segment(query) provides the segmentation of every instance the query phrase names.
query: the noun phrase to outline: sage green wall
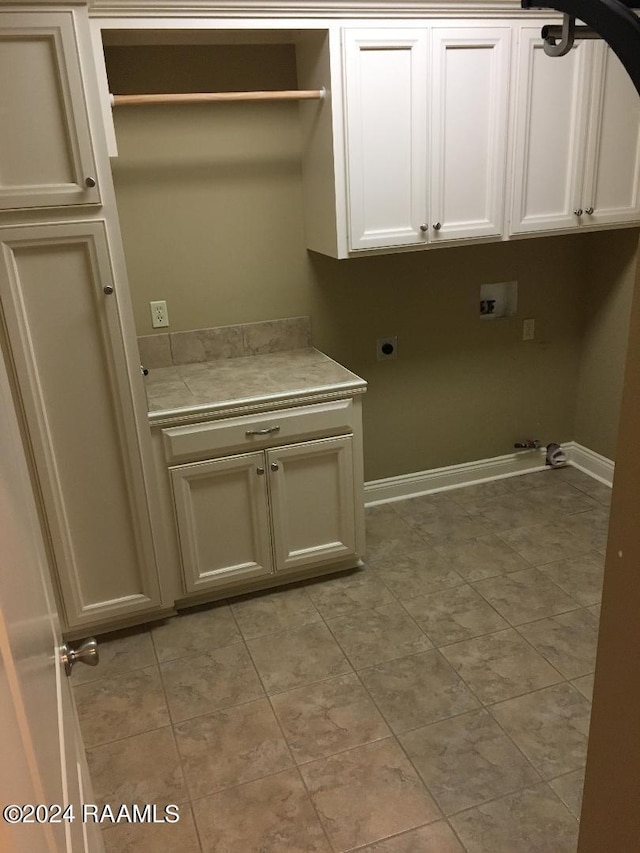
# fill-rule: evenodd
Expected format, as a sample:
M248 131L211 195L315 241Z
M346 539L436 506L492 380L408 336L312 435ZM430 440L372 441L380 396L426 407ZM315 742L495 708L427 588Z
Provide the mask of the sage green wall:
M297 105L272 103L122 109L115 115L119 154L113 169L138 333L151 334L149 300L167 299L172 331L306 314L311 315L314 344L369 381L365 404L365 477L370 480L510 453L515 440L526 437L559 442L573 440L584 317L584 298L594 290L586 285L594 240L590 235L533 239L497 244L336 261L305 250ZM291 46L233 47L219 48L111 48L106 52L112 92L296 87L294 55ZM512 319L482 322L477 314L481 282L519 280L518 316ZM379 364L374 356L377 337L398 334L399 359ZM536 341L521 342L522 318L536 318Z
M638 241L638 232L633 230L594 234L590 241L588 271L588 289L585 295L585 321L580 372L577 393L575 441L611 459L615 459L631 303L636 273Z

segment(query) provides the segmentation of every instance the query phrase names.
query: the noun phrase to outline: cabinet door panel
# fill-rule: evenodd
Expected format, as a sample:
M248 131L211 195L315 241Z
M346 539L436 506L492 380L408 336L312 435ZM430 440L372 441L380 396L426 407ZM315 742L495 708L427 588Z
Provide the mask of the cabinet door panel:
M85 179L96 175L72 12L38 12L37 16L31 13L0 13L0 107L5 120L0 120L0 209L96 203L100 201L98 187L86 187Z
M267 454L270 470L270 487L274 549L277 572L296 570L355 555L355 526L352 436L316 441L271 450Z
M639 182L640 178L640 99L627 73L611 49L602 44L594 46L596 54L596 70L594 82L592 119L589 136L590 144L587 160L587 179L583 197L585 210L593 208L593 214L584 216L584 224L595 224L634 221L640 218Z
M26 412L49 535L69 627L149 609L161 602L148 514L121 332L118 320L117 293L106 297L103 286L113 286L103 224L102 223L0 229L0 296L8 333L8 343L18 376L22 401Z
M264 454L255 453L170 468L173 489L186 591L194 592L240 580L269 575L271 571L271 561L266 479L264 471Z
M420 244L427 238L420 228L426 217L427 84L426 61L426 31L394 31L384 37L380 31L346 31L345 34L346 118L350 244L351 249Z
M565 58L553 58L545 55L539 27L524 27L520 34L514 169L511 234L578 226L579 221L574 212L581 204L584 163L584 142L586 131L589 88L589 45L583 42L576 45Z
M509 58L511 31L506 28L468 28L442 29L434 28L432 36L431 64L432 68L431 169L431 225L438 221L442 228L432 231L432 240L500 235L503 230Z

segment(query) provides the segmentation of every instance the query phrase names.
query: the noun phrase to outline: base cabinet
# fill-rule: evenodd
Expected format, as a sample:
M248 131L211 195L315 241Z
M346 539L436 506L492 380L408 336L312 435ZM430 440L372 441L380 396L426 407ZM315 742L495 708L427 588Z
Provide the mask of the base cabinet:
M187 592L195 592L236 579L249 579L272 574L272 564L264 454L253 453L174 467L170 471L173 490L185 585Z
M356 513L353 462L353 436L340 436L238 455L171 467L170 473L186 593L194 593L281 573L296 572L356 556Z

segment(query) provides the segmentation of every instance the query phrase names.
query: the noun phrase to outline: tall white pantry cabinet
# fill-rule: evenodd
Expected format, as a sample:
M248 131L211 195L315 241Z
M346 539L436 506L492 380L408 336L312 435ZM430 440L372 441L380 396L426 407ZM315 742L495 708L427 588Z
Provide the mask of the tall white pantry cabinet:
M94 80L87 70L92 68L87 12L83 6L4 6L0 12L0 297L2 309L1 350L12 372L17 403L23 414L25 441L32 457L35 487L41 501L43 526L55 572L62 623L68 629L131 616L159 607L161 600L148 491L151 455L142 414L145 410L135 337L119 239L111 179Z

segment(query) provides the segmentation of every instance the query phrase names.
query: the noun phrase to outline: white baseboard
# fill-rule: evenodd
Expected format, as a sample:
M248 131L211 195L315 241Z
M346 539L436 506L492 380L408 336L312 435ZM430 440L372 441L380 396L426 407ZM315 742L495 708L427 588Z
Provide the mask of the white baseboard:
M365 505L370 506L453 489L475 484L546 470L545 460L546 448L536 450L526 450L502 456L367 482L364 487ZM604 484L612 485L614 462L574 442L566 442L561 446L567 453L569 464L588 474Z
M570 463L574 467L589 475L600 482L608 486L612 485L615 467L615 462L576 442L568 442L562 446L567 452Z

